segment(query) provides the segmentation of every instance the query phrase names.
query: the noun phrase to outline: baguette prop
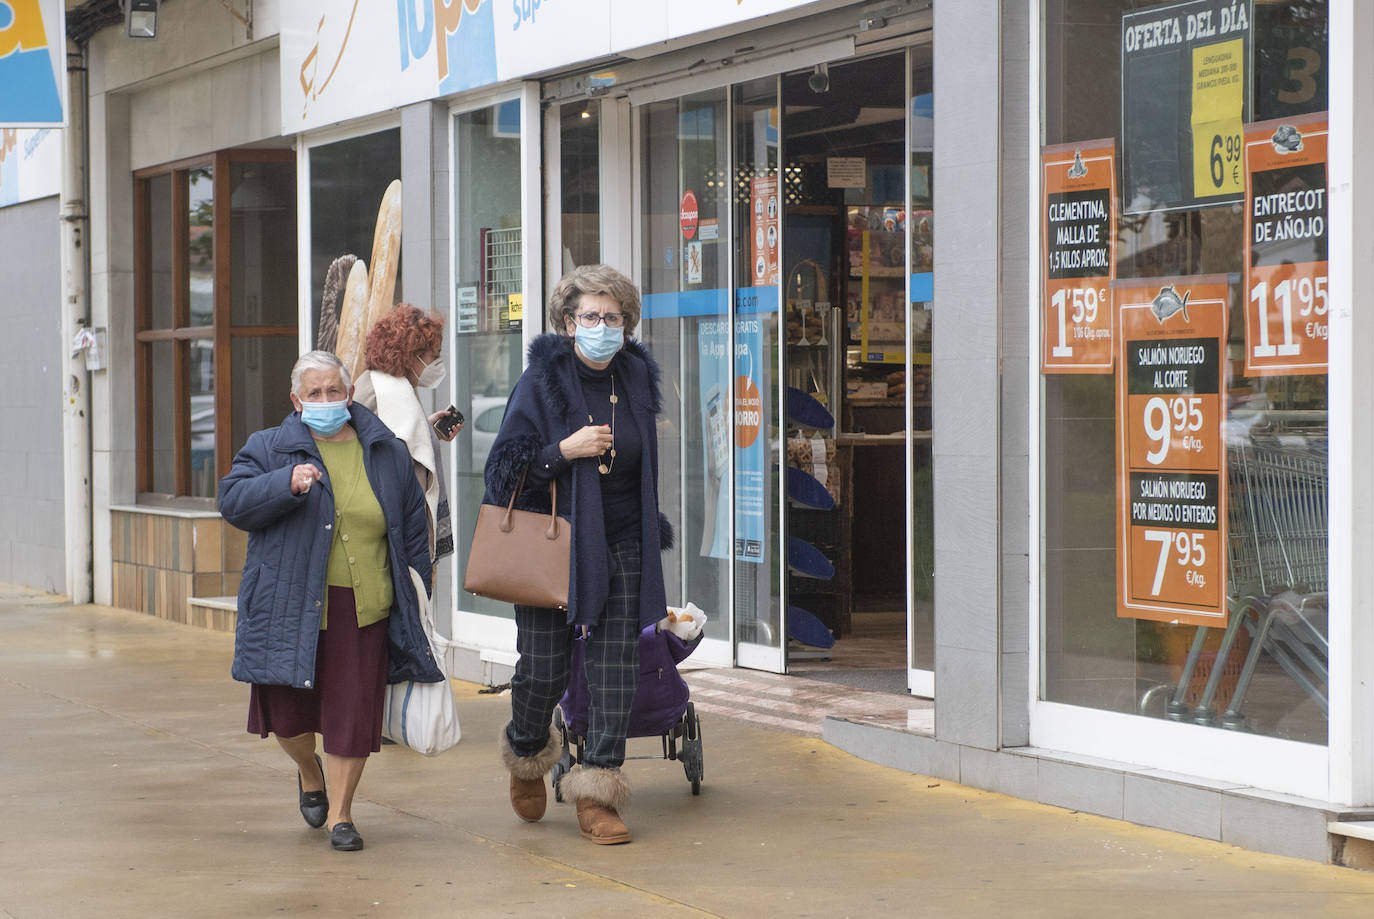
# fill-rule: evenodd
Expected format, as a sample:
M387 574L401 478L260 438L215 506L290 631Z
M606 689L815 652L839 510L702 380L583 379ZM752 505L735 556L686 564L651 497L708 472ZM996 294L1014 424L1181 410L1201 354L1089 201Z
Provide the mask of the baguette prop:
M367 312L369 284L367 265L359 258L354 263L349 273L339 316L337 341L334 352L348 370L351 378L356 379L364 361L363 345L366 333L365 323Z
M401 183L399 179L390 182L379 207L369 271L370 286L367 318L363 336L381 316L392 309L395 304L395 286L401 252L400 243L402 214Z
M339 311L337 340L334 352L348 369L353 380L366 368L365 341L372 324L394 306L395 285L399 262L402 212L401 183L398 178L390 183L380 204L375 228L370 269L361 259L354 262L349 272L342 305Z

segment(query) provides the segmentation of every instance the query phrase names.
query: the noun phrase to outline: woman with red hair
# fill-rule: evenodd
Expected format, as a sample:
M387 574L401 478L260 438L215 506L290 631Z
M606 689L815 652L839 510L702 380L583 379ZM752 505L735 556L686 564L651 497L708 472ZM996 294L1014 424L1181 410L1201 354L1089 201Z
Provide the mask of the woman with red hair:
M375 322L366 337L364 352L367 369L356 380L354 400L372 410L406 444L414 464L416 475L425 493L429 522L429 543L432 562L453 552L453 537L438 441L451 441L463 424L455 424L446 436L437 432L433 424L448 414L444 411L426 415L417 390L436 387L446 375L442 357L445 319L441 314L401 302Z

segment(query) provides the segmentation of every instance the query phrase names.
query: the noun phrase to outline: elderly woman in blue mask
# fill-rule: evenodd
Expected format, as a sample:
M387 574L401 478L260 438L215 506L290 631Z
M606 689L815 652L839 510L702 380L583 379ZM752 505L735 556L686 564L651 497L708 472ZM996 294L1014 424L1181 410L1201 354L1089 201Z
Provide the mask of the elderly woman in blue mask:
M327 827L332 848L347 852L364 847L351 815L352 800L369 754L380 750L384 693L388 682L442 680L420 620L416 587L409 568L430 584L431 561L426 503L405 445L369 410L353 402L349 374L335 354L314 350L300 357L292 369L290 400L295 409L279 426L254 433L235 457L231 471L218 485L219 508L226 521L250 534L239 594L232 677L251 684L247 731L265 737L273 733L298 770L298 807L308 826ZM316 733L322 734L328 769L316 753Z
M546 312L550 332L530 343L528 365L513 390L485 468L486 502L505 505L525 473L519 506L549 512L549 482L557 480L557 512L571 521L573 551L567 611L515 605L518 659L511 684L512 716L500 735L500 750L510 777L510 800L517 815L530 822L539 820L546 810L545 776L560 755L559 743L550 730L551 715L568 682L572 641L585 640L585 676L589 691L589 724L583 761L559 781L563 799L575 802L582 836L599 845L629 842L630 834L621 817L631 793L622 773L630 711L638 675L638 637L642 628L664 617L666 604L661 552L671 546L673 530L659 511L656 418L661 409L658 367L645 346L630 337L640 318L640 296L630 279L606 265L576 267L556 284Z

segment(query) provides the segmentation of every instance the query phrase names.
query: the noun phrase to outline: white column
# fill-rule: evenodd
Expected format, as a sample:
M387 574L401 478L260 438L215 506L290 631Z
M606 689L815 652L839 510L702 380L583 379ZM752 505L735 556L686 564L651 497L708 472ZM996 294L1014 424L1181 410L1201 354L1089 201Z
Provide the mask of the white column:
M1368 217L1374 210L1374 121L1367 116L1374 108L1374 6L1362 0L1335 0L1329 6L1328 103L1330 122L1328 163L1330 332L1329 347L1329 639L1330 648L1329 701L1330 799L1350 805L1374 805L1374 575L1374 478L1368 467L1374 451L1374 362L1369 359L1374 343L1374 318L1367 291L1368 267L1374 263L1374 227Z

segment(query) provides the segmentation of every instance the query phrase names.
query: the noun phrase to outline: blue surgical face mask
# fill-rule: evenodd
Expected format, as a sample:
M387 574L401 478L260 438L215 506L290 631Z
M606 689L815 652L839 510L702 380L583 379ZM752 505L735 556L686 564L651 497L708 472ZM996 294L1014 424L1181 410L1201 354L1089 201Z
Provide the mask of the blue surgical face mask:
M624 328L611 328L601 323L591 329L580 326L575 327L575 340L580 351L587 359L596 363L608 362L622 347L624 336Z
M302 402L301 414L302 422L315 432L323 436L330 436L338 432L351 417L347 400L333 402Z

